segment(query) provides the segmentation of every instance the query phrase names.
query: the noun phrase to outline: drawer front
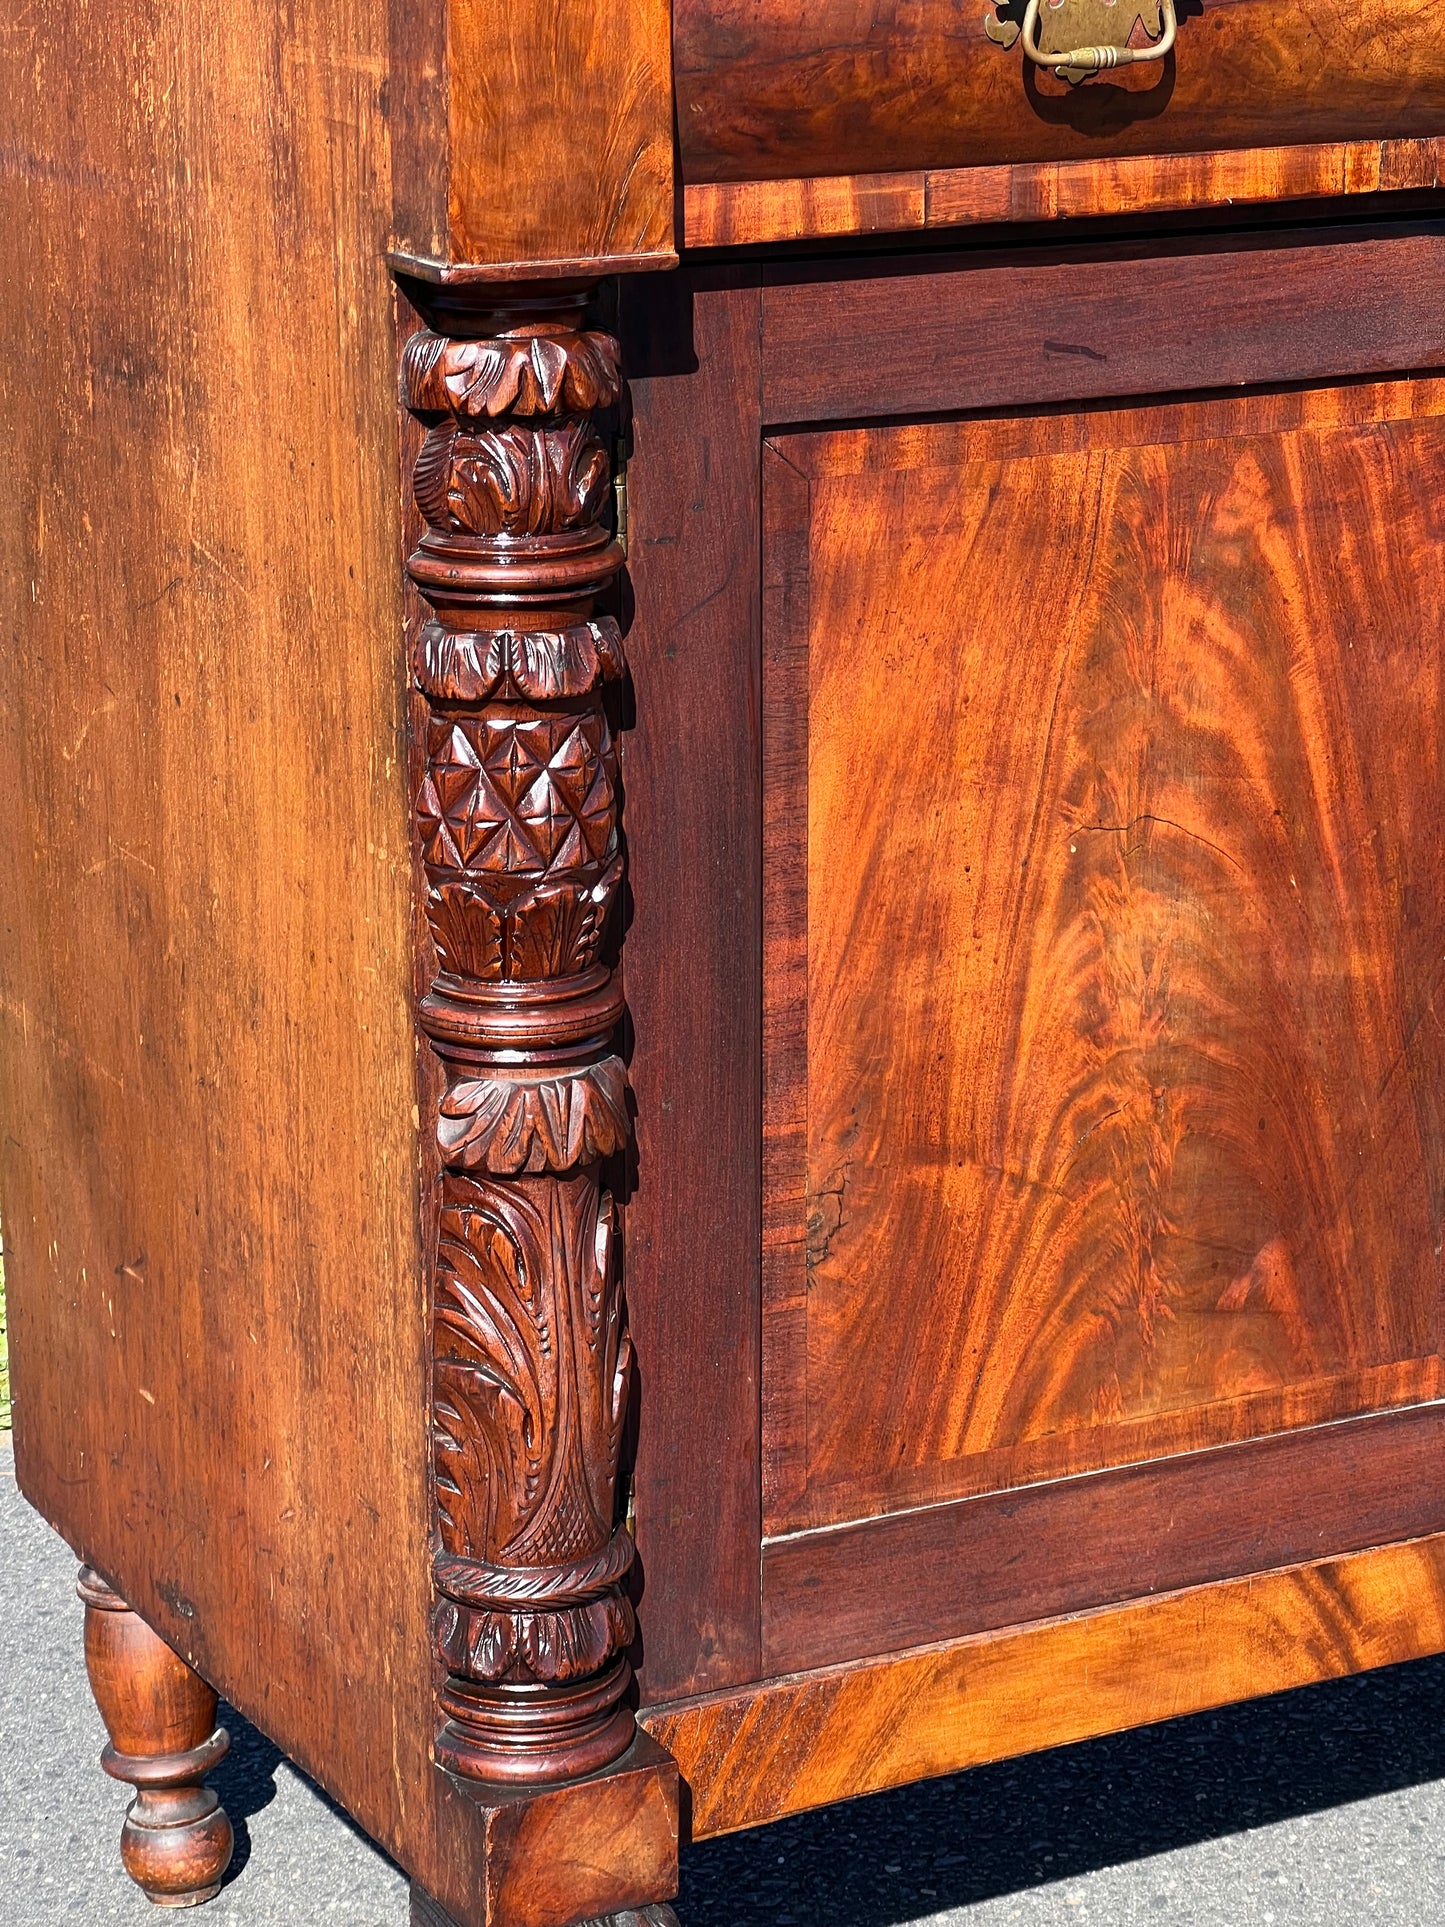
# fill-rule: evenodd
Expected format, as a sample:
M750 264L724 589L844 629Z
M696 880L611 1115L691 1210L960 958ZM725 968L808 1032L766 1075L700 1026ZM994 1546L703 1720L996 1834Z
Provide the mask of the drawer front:
M678 129L684 176L688 182L758 180L1334 142L1424 138L1445 132L1445 39L1437 9L1414 0L1354 0L1179 0L1175 49L1161 61L1123 67L1076 86L1028 62L1018 37L1023 0L895 0L674 0L674 38ZM1037 40L1041 51L1078 45L1068 25L1075 13L1086 45L1105 35L1146 49L1158 0L1042 0Z
M1250 303L1195 311L1192 356L1098 371L1087 275L1042 325L1077 353L1085 391L1179 384L1182 370L1253 385L1245 393L1082 405L1049 399L1067 379L1022 346L1039 285L1026 273L986 336L1022 351L950 364L949 313L966 332L967 279L914 277L888 299L932 347L910 394L880 339L848 360L839 325L864 282L765 289L764 408L839 425L770 430L764 454L764 1659L787 1671L1407 1536L1445 1524L1439 1485L1445 1089L1435 1012L1445 954L1445 383L1432 376L1368 379L1369 331L1329 332L1379 246L1424 269L1440 245L1419 235L1215 262L1216 278L1261 271L1294 288L1295 369L1250 325ZM1439 359L1428 302L1415 310L1404 271L1378 366L1426 367ZM1143 332L1178 292L1146 261L1112 266L1116 319ZM949 420L923 410L1009 401L1009 369L1024 410Z

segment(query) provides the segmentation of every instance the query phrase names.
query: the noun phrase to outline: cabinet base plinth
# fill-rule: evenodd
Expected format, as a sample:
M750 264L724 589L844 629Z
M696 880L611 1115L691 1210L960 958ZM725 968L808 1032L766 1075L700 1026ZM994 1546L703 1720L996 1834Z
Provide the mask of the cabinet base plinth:
M451 1774L444 1776L453 1800L472 1810L467 1832L475 1843L477 1814L481 1819L481 1854L473 1844L444 1891L431 1895L413 1887L412 1927L577 1927L578 1923L646 1911L649 1927L669 1927L667 1922L653 1920L651 1910L677 1893L679 1778L672 1755L640 1730L622 1757L606 1771L565 1785L499 1785Z

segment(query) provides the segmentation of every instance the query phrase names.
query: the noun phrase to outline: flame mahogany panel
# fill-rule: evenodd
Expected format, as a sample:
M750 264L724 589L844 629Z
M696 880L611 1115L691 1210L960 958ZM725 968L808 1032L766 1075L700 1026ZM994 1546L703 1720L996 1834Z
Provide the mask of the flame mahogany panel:
M1438 1652L1445 1646L1445 1533L1430 1537L1012 1629L810 1673L644 1712L642 1722L674 1755L689 1787L692 1838L700 1840L862 1794Z
M1412 0L1322 0L1308 8L1248 0L1180 0L1177 50L1160 64L1121 69L1077 89L1027 66L1020 48L995 45L987 26L1021 18L1021 0L985 0L963 9L950 0L674 0L674 77L682 177L689 183L953 168L1439 134L1445 46L1434 12ZM1153 13L1140 4L1117 15Z
M1441 761L1445 384L1419 381L1030 419L848 429L776 438L765 469L765 775L768 823L765 1529L792 1532L1234 1441L1438 1395L1442 1131L1432 1009L1445 948L1445 860L1437 772Z

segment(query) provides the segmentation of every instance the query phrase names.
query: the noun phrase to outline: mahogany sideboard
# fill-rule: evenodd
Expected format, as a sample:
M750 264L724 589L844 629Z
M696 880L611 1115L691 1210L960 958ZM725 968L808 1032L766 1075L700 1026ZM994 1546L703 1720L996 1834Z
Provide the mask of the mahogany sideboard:
M1445 1213L1445 23L1409 0L306 0L98 7L38 0L6 25L4 672L0 687L0 1173L21 1488L75 1547L108 1770L137 1788L122 1853L152 1900L203 1901L225 1875L231 1829L204 1777L224 1752L217 1692L299 1761L411 1875L417 1927L545 1927L666 1909L682 1830L700 1838L929 1775L1445 1649L1441 1260Z

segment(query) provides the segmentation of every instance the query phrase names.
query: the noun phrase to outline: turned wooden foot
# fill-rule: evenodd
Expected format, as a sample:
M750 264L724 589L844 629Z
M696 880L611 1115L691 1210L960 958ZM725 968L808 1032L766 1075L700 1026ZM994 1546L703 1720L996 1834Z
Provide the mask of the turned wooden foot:
M201 1781L229 1750L228 1734L215 1725L217 1694L89 1567L81 1570L77 1590L85 1606L85 1655L92 1690L110 1737L101 1762L107 1773L137 1788L122 1831L121 1852L125 1870L155 1904L176 1907L196 1905L216 1895L234 1848L232 1826L217 1798Z

